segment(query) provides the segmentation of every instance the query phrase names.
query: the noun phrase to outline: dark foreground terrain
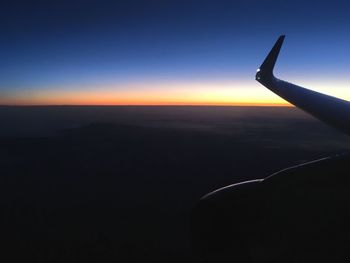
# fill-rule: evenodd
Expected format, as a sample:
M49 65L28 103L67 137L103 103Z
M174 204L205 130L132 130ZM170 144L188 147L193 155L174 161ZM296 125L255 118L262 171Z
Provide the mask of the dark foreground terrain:
M1 261L5 262L5 257L9 256L11 261L36 262L193 262L189 238L189 216L191 209L201 196L219 187L245 180L265 177L283 168L345 151L350 147L348 138L294 108L246 107L0 107L0 198L1 214L0 219Z

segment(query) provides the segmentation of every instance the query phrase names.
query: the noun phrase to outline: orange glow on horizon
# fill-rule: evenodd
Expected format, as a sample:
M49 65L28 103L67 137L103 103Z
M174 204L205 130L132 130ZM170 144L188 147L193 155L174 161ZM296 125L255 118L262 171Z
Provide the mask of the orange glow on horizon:
M241 83L236 83L220 82L218 83L164 83L140 84L117 86L90 87L80 88L61 88L46 90L36 90L22 94L17 94L10 96L0 98L0 105L156 105L189 105L228 106L286 106L290 105L267 90L248 86Z
M0 105L88 105L155 105L184 105L233 106L293 106L268 90L254 83L230 82L214 82L212 83L152 83L147 85L143 83L94 87L69 87L44 90L42 89L32 90L25 93L19 93L6 96L0 96ZM349 97L342 85L338 85L338 89L332 89L333 96L344 97ZM327 93L327 89L319 85L318 86L319 91Z
M189 103L183 102L152 102L140 103L134 102L126 103L128 102L116 103L94 103L96 102L79 103L73 102L75 103L62 102L52 103L54 102L48 103L44 102L20 101L20 102L17 101L13 102L1 103L0 106L250 106L281 107L295 107L288 103L258 102L245 103L243 102L231 103L209 102L201 102L195 103L187 102Z

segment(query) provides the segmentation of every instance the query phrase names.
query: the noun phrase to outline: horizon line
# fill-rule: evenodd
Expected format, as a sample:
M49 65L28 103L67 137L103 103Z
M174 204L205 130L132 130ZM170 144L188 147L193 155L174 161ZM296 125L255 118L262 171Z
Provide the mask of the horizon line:
M78 106L85 107L126 107L187 107L225 107L293 107L295 106L288 103L265 103L267 104L261 103L241 103L243 104L237 103L239 104L0 104L0 107L57 107L80 107Z

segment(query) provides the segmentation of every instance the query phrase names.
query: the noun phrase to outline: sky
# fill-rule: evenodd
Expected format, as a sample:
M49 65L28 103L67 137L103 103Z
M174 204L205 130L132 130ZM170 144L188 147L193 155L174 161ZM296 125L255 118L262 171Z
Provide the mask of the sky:
M350 4L345 1L278 1L176 0L136 0L114 1L99 0L21 1L12 0L2 4L0 11L0 105L284 105L285 102L255 81L255 72L279 35L286 34L286 39L274 72L280 78L322 92L345 99L350 99L350 18L349 14Z

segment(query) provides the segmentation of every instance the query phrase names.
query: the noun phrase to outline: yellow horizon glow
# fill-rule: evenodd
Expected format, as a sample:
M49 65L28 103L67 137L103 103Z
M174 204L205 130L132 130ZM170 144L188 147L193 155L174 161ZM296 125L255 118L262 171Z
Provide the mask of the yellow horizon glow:
M24 106L63 105L84 105L88 106L97 105L113 105L117 106L134 105L142 105L157 106L165 105L174 106L178 105L229 106L291 106L291 105L270 91L256 83L227 82L199 83L150 83L146 84L140 83L132 84L89 87L71 87L43 90L39 89L24 93L18 93L6 97L0 96L0 105ZM317 85L318 91L328 93L332 91L331 95L345 98L350 98L349 92L338 83L337 87L331 90L324 87L321 84Z
M0 96L0 104L5 105L27 105L31 106L38 105L156 105L200 105L251 106L265 106L284 105L288 106L288 104L276 96L265 90L260 88L256 91L252 92L252 87L240 83L224 82L217 83L152 83L147 85L140 83L117 86L80 87L80 88L73 87L64 89L60 88L47 90L33 90L29 92L15 94L6 98Z

